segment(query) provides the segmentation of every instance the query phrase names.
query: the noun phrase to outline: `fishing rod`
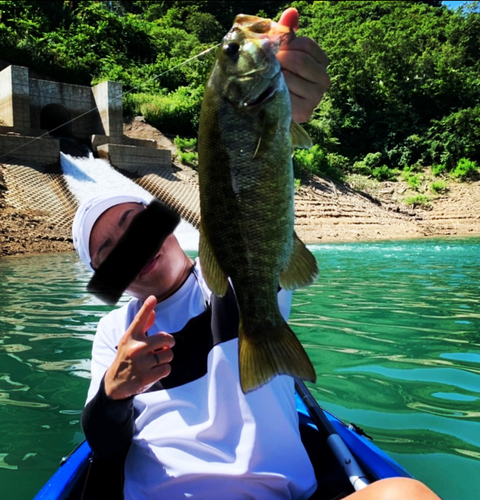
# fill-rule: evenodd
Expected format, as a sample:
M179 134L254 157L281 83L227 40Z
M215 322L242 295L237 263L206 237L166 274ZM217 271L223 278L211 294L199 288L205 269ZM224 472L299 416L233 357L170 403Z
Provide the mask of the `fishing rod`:
M295 388L297 393L306 406L315 424L319 430L322 428L328 433L327 443L339 463L347 476L355 491L359 491L370 484L366 474L358 463L353 455L326 415L324 411L313 397L302 380L295 378Z

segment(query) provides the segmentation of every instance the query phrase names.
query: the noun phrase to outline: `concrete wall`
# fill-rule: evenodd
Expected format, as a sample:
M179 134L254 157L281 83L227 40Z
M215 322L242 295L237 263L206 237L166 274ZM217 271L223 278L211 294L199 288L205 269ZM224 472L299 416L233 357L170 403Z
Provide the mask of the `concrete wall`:
M123 135L123 119L122 86L118 83L106 81L92 87L69 84L39 79L29 78L28 68L12 65L0 72L0 162L13 158L29 160L48 164L59 161L59 141L53 140L48 134L48 130L54 135L69 135L79 139L91 139L93 148L102 156L109 159L113 165L126 170L140 166L160 166L171 165L171 154L169 150L156 150L156 142L130 138Z
M87 138L93 133L101 133L102 128L100 123L99 114L90 87L36 79L30 79L30 104L31 128L41 128L41 112L48 106L54 104L62 106L67 111L71 121L71 134L75 137L82 139Z
M39 79L29 78L28 73L28 68L12 65L0 72L0 126L13 127L13 130L29 135L32 129L45 129L45 123L59 122L69 122L68 130L72 136L81 139L90 138L92 134L97 134L115 137L123 137L123 117L122 88L121 84L114 82L103 82L93 87L77 85ZM64 126L62 133L66 130Z
M104 144L97 147L98 153L100 157L109 160L112 165L123 170L135 171L139 167L151 166L154 167L171 166L171 154L170 150L163 150L144 147L140 147L128 145L112 144Z
M38 164L43 164L47 165L55 163L59 161L59 141L49 137L38 139L34 137L30 137L21 135L0 135L0 163L11 163L13 164L25 161Z
M122 90L121 84L114 82L105 81L92 87L92 93L100 118L103 128L103 132L96 131L92 132L113 137L123 136L123 113Z
M29 87L28 68L19 66L12 65L0 72L0 119L2 119L2 125L12 127L16 130L28 130L30 127L30 111L29 98L30 100Z

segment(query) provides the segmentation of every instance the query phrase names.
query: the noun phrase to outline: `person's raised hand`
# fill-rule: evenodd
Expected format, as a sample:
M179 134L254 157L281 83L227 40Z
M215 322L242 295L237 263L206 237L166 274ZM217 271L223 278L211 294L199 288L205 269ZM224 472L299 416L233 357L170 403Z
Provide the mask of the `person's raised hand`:
M169 364L173 358L172 348L175 342L174 337L164 332L147 337L146 332L153 324L155 320L155 314L154 310L157 303L155 296L149 296L144 303L126 332L120 340L117 350L117 355L114 361L105 374L105 391L108 397L115 400L124 399L143 392L159 380L169 375L171 369Z
M330 79L327 73L328 59L325 53L315 41L307 37L296 37L281 46L277 54L290 94L292 106L292 116L294 121L299 122L307 121L330 85ZM289 8L283 12L278 23L290 27L295 31L298 29L299 19L298 11L294 8Z

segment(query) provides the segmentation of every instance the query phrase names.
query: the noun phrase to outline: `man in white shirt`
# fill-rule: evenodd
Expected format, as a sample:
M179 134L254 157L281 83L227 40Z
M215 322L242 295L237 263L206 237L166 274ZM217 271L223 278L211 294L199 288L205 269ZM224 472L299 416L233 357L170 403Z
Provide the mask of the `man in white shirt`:
M238 314L232 289L222 299L213 296L204 282L199 261L194 262L183 252L174 235L169 235L158 252L143 268L126 290L134 297L127 305L111 312L100 321L94 343L92 357L92 379L82 423L89 444L98 456L126 455L124 492L125 498L139 500L188 498L203 499L309 499L316 490L315 473L300 438L294 395L294 380L286 375L280 375L260 388L246 395L241 391L238 370ZM93 271L102 264L138 214L145 209L146 200L128 195L99 196L79 206L73 225L74 244L84 263ZM329 84L326 72L327 58L316 43L309 39L297 38L278 55L291 91L294 118L301 122L308 118ZM379 482L351 496L356 500L412 498L430 500L438 498L424 486L414 480L395 479ZM279 303L283 316L288 318L291 293L279 291ZM298 24L298 13L288 8L280 21L293 27Z

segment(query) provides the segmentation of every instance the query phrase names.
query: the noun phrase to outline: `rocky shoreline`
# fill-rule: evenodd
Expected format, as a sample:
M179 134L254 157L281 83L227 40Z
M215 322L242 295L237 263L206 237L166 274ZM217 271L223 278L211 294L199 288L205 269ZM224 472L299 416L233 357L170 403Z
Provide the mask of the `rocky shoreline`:
M431 196L427 206L408 206L403 202L409 188L405 182L387 182L381 183L365 178L352 178L348 184L339 184L316 177L298 189L295 196L296 232L305 243L393 240L438 236L480 236L480 181L465 183L449 182L444 194ZM18 210L8 204L6 195L7 187L2 179L0 166L0 257L26 254L74 251L70 230L51 224L48 215L36 210ZM176 149L171 140L145 122L140 116L131 123L124 126L124 133L131 137L157 140L158 147L169 148L175 155ZM426 174L424 192L430 180ZM192 179L197 173L192 170Z
M330 188L334 185L321 179L317 179L309 185L302 187L296 195L296 231L300 238L307 243L314 243L393 240L428 237L457 236L480 236L480 213L479 209L480 183L454 186L449 195L435 201L430 210L412 209L407 208L389 211L380 207L363 196L352 191L330 190L328 196L325 191L325 186ZM8 206L0 191L0 257L28 254L65 252L74 251L71 235L68 230L51 225L47 217L39 211L20 211ZM476 205L476 210L468 215L462 214L463 210L471 210L472 205Z
M70 232L64 229L53 226L42 212L28 211L20 211L8 206L2 193L0 193L0 257L29 254L66 252L73 251L73 243Z

